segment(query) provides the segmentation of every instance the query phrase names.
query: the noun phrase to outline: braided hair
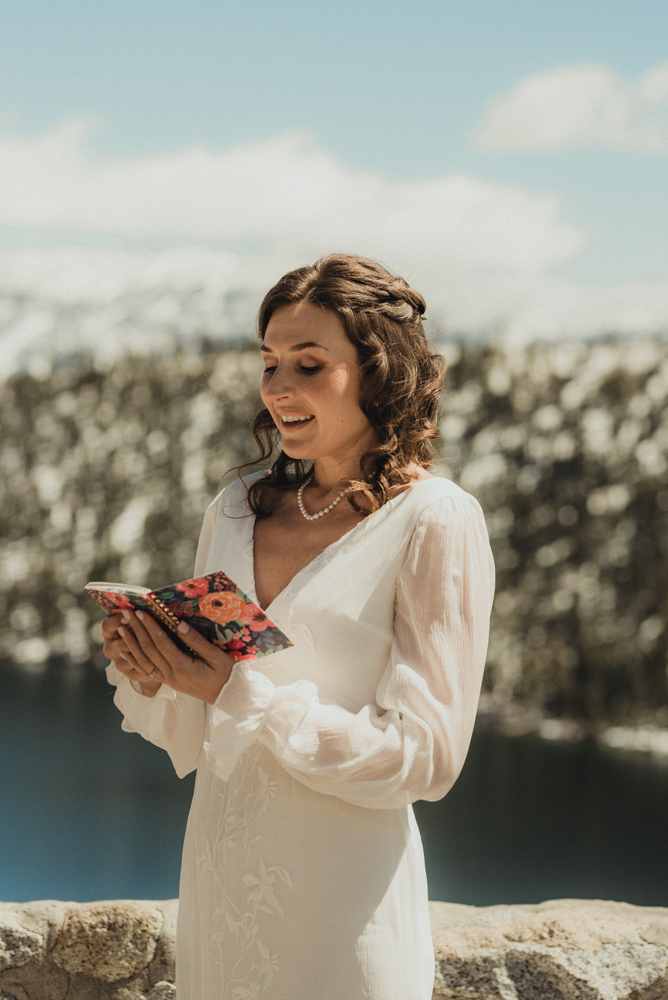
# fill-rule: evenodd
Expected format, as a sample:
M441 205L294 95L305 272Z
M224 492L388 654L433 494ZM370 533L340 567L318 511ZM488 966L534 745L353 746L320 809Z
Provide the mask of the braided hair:
M416 464L427 469L434 461L433 439L438 436L438 406L445 370L445 359L432 351L421 321L426 307L421 295L379 263L356 255L330 254L311 265L288 272L270 290L259 307L258 334L262 340L273 312L283 306L307 301L337 313L348 337L356 349L360 367L360 406L374 432L374 444L361 460L362 479L352 484L355 488L346 499L357 512L366 516L389 500L393 489L410 481L409 467ZM270 475L253 482L248 491L248 505L257 516L267 515L280 503L281 493L303 483L311 471L304 461L290 458L281 450L271 467ZM269 459L281 439L270 413L264 406L254 418L252 430L260 455L239 470Z

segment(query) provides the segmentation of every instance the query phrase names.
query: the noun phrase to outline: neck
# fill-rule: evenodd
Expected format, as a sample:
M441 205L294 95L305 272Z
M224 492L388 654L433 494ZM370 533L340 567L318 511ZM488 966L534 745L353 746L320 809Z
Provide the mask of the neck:
M352 480L361 478L361 473L359 461L354 459L343 461L324 458L315 460L313 469L314 475L314 481L318 488L325 492L342 489Z
M349 484L351 480L363 479L359 461L359 458L340 461L329 459L315 459L313 469L314 477L311 482L323 496L333 491L339 491ZM411 482L433 478L433 474L423 467L415 463L411 463L405 470L408 474Z

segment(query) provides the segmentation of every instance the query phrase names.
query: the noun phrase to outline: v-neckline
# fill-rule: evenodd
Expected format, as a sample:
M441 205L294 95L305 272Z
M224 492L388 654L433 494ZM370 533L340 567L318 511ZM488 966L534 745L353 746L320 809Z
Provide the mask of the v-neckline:
M291 588L297 578L311 569L332 550L361 529L374 522L381 513L387 515L397 501L410 494L420 483L433 483L442 477L433 476L427 479L418 480L410 487L388 501L381 507L367 516L338 538L323 549L298 571L294 575L270 603L262 610L270 618L270 610ZM249 554L251 566L251 580L252 596L256 604L261 607L257 595L255 579L255 562L254 558L255 544L254 532L257 515L251 514L248 518L250 530L246 545L250 548Z

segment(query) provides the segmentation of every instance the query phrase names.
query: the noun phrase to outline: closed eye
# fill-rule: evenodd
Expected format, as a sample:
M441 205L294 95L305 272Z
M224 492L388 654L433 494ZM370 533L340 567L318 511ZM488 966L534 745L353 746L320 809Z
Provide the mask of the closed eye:
M315 366L300 366L300 371L308 375L313 375L321 370L322 366L317 365ZM275 373L277 366L267 366L263 371L263 375Z

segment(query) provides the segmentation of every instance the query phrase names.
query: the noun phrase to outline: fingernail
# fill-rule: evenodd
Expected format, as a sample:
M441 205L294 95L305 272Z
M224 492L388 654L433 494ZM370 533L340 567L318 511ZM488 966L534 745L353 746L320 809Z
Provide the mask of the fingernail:
M123 611L122 616L122 621L126 623L129 623L130 619L129 613L127 611Z
M186 633L190 631L190 627L183 621L181 621L178 626L178 631L185 634Z
M118 634L120 634L123 638L125 635L125 629L121 626L120 625L117 629Z
M144 617L144 616L142 612L143 611L137 610L136 613L137 618L141 621L143 621Z

